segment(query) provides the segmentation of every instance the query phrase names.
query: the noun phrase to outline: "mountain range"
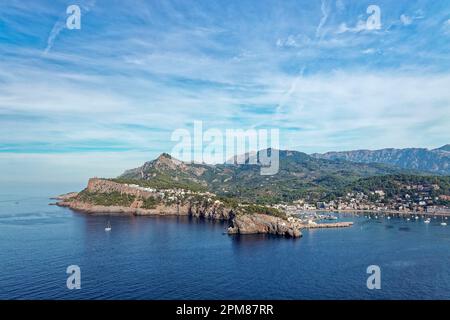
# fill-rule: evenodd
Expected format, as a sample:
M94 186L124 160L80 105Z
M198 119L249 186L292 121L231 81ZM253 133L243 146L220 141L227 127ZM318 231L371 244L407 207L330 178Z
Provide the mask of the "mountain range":
M384 184L391 184L398 180L409 180L413 177L414 182L433 179L442 180L447 184L449 177L434 177L433 174L445 175L449 173L448 161L450 156L448 145L441 148L432 150L422 149L389 149L373 151L359 151L341 152L309 155L298 151L279 150L279 170L277 174L268 176L260 175L260 164L248 164L248 158L256 156L258 160L261 152L243 155L247 163L243 164L218 164L214 165L194 163L186 163L176 159L165 153L160 155L157 159L147 162L140 167L126 171L115 180L119 182L137 183L142 185L160 188L170 188L177 187L195 190L211 191L218 195L259 203L289 202L301 198L313 200L319 200L332 196L341 195L357 185L373 185L374 181ZM374 180L373 177L385 177L386 178Z
M321 154L317 153L312 154L313 157L320 159L337 160L337 159L360 163L381 163L395 166L401 168L429 172L446 175L450 174L450 144L447 144L439 148L429 150L425 148L411 148L399 149L389 148L377 150L359 150L336 152L329 152Z

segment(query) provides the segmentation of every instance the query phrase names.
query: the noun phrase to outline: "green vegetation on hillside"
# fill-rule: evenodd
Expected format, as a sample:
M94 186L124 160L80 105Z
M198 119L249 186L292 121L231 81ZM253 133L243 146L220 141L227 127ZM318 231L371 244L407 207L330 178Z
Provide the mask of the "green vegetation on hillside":
M168 193L158 198L142 199L142 208L154 208L160 203L167 205L179 204L184 205L189 204L207 208L216 200L222 201L225 207L232 209L238 213L263 213L275 216L284 216L279 210L272 209L270 205L281 203L289 204L297 200L313 205L317 202L331 202L348 204L352 201L358 201L358 205L385 204L393 208L401 206L413 209L418 206L449 205L450 183L450 176L433 176L428 173L401 169L389 165L369 163L355 163L339 159L335 160L317 159L301 152L289 151L279 151L279 172L269 176L261 175L260 166L255 164L226 164L210 165L181 162L167 155L162 155L138 168L129 170L119 177L111 180L117 183L139 186L158 190L169 189ZM129 206L136 198L118 193L104 194L94 194L83 191L78 198L94 204L105 205L118 205ZM193 191L198 194L176 192L172 189L181 189ZM207 191L213 193L217 196L199 194Z
M410 175L404 174L398 174L394 175L388 175L371 177L358 179L348 184L325 193L320 199L322 201L334 200L338 197L343 196L348 193L360 192L365 194L369 194L371 198L371 202L379 199L376 195L370 195L377 190L382 190L385 194L384 201L398 197L403 197L408 194L411 195L419 191L427 193L429 197L433 198L450 194L450 176L444 176ZM440 200L438 204L445 205L445 201Z
M131 205L136 198L135 196L126 194L122 194L118 192L104 193L94 193L90 192L85 189L78 194L77 199L79 201L81 201L95 205L110 206L123 206L127 207Z
M394 196L400 191L408 192L407 186L430 185L436 185L435 195L445 194L449 194L450 190L450 176L429 176L407 175L387 175L385 176L378 176L360 179L346 186L346 190L351 190L363 192L378 190L384 190L388 196Z
M110 179L111 181L124 184L134 184L143 187L159 189L179 189L190 190L196 192L203 192L207 191L207 188L195 182L187 180L181 181L174 180L169 175L159 174L152 178L153 179L146 180L131 178L120 178Z
M142 208L147 209L152 209L156 208L156 207L160 202L160 200L156 198L152 197L148 197L148 198L141 200L143 201Z
M252 204L248 205L240 206L238 212L246 214L264 214L273 216L285 219L286 218L286 214L278 209L255 204Z
M448 186L448 177L442 176L432 176L426 173L397 168L389 165L372 163L356 163L339 159L334 160L318 159L301 152L291 151L279 151L279 170L277 174L269 176L260 175L260 166L247 164L238 165L220 164L212 166L189 163L181 164L169 156L161 156L157 159L149 162L140 168L129 170L123 175L113 181L121 183L135 184L145 187L150 187L158 189L170 189L177 188L201 192L210 191L235 206L235 202L262 205L281 203L290 203L299 199L303 199L309 202L333 200L343 196L350 192L360 192L369 193L380 189L386 191L386 198L395 197L404 186L423 183L428 184L435 180L440 190L432 190L431 195L436 196L443 194L450 194Z

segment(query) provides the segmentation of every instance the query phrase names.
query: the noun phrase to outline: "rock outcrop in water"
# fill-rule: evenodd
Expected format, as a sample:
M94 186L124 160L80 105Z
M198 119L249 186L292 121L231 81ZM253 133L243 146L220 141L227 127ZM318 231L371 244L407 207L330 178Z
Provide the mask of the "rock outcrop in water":
M297 238L302 236L299 228L298 228L292 223L280 218L267 215L263 214L250 214L246 215L238 215L231 221L231 225L228 229L228 234L270 234L290 237Z

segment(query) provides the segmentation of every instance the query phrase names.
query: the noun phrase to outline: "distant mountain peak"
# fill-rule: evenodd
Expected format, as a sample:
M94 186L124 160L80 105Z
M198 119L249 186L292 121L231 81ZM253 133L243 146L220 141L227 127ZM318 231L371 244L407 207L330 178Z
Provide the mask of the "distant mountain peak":
M450 152L450 144L447 144L442 146L439 148L433 150L436 150L441 151Z
M184 166L184 162L173 157L170 154L166 153L162 153L159 157L154 160L150 162L153 167L166 167L172 169L180 168Z
M172 159L172 156L170 154L166 153L162 153L157 159Z
M322 154L312 154L313 157L317 158L333 160L339 159L359 163L381 163L396 166L403 169L416 170L428 172L432 172L446 175L450 174L450 145L448 144L440 148L431 150L424 148L407 148L401 149L389 148L377 150L360 150L329 152Z

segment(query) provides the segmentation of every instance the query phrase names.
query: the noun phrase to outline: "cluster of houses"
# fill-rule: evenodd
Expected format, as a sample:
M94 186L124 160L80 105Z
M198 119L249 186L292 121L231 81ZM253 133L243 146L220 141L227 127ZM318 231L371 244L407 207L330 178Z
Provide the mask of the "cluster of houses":
M359 210L382 211L417 212L437 213L442 214L450 214L450 208L446 206L437 204L442 200L449 201L450 197L446 195L432 196L433 191L439 190L439 185L417 185L405 186L404 191L393 197L387 198L384 190L376 190L369 193L358 192L348 193L343 197L327 202L323 201L311 203L303 199L298 200L289 205L283 204L278 204L273 207L284 211L288 213L294 213L300 211L326 210L355 211Z
M205 198L207 202L218 201L214 199L216 195L210 192L197 192L189 190L175 188L173 189L157 189L149 187L144 187L134 184L126 184L126 186L131 188L150 193L159 198L168 201L175 201L177 202L185 199L191 196L200 196Z
M411 186L405 186L404 191L395 196L388 199L384 190L376 190L367 194L362 192L351 192L340 198L326 202L322 201L311 203L303 199L299 199L291 204L276 204L271 207L284 211L289 214L294 214L300 211L329 210L346 211L388 211L411 212L423 212L445 214L450 214L450 208L442 205L438 205L439 200L450 201L450 196L445 195L433 196L432 191L440 190L438 185L413 185ZM198 192L182 189L158 189L131 184L128 187L153 194L167 201L182 201L189 197L196 196L202 197L209 202L220 202L214 193L208 192Z

